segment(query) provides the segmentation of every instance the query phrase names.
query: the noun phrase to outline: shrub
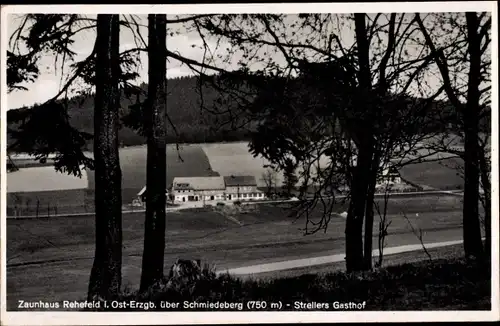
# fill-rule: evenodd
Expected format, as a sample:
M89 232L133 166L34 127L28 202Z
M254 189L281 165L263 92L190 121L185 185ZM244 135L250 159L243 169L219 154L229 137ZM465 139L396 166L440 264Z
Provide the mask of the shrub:
M366 302L366 309L371 310L382 310L461 309L491 309L490 297L490 285L491 279L490 266L478 261L466 261L462 259L452 259L410 264L406 264L379 269L369 272L350 273L341 272L329 273L324 275L312 274L276 279L260 280L250 279L244 280L225 274L216 275L214 268L193 260L178 261L171 269L169 276L162 282L144 294L125 294L119 300L138 300L156 303L156 310L160 310L160 301L179 302L214 302L218 301L235 302L247 302L251 300L280 301L284 304L296 301L309 302ZM183 310L181 304L177 310Z

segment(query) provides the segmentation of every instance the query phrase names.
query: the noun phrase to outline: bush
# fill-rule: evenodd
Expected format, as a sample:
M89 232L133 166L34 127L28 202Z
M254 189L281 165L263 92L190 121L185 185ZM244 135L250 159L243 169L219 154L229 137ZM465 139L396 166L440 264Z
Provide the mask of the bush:
M239 206L243 203L239 200L235 201L234 200L234 205L235 205Z
M448 309L452 310L479 309L491 310L490 284L491 280L490 266L480 262L467 262L461 258L420 263L392 266L368 272L354 273L336 272L323 275L313 274L270 280L244 280L225 274L216 275L213 268L206 265L202 268L197 269L193 276L175 284L179 286L172 286L172 276L145 294L124 294L119 300L136 300L155 303L156 310L160 310L160 301L181 302L177 310L183 310L182 301L206 303L219 301L234 302L247 302L253 300L272 302L282 301L285 307L285 303L291 303L290 310L294 301L311 302L354 302L361 303L366 301L366 310L395 310Z
M225 206L225 203L221 202L217 202L217 204L215 205L220 206Z

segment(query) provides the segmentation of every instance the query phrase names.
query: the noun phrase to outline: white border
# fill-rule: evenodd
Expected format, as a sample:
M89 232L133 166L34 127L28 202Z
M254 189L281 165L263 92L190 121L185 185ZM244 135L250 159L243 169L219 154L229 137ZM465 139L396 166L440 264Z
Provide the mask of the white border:
M369 312L365 311L347 312L177 312L164 313L156 312L141 313L137 312L123 313L45 312L6 312L5 302L6 294L5 262L6 208L5 195L6 191L5 150L6 124L4 114L7 108L6 97L6 84L5 69L1 73L1 86L2 90L1 103L1 156L0 181L1 195L0 199L1 217L1 298L2 305L0 313L3 324L14 325L58 325L73 324L80 319L87 325L120 324L125 325L138 324L215 324L238 323L286 323L309 322L372 322L385 321L389 322L406 321L492 321L500 319L499 310L499 232L499 221L498 216L499 200L498 148L498 36L496 32L498 28L497 1L468 1L466 2L420 2L338 3L255 4L227 4L157 5L14 5L2 6L1 18L1 35L2 45L6 45L7 33L5 15L37 12L35 13L83 13L87 14L108 13L123 13L146 14L151 12L172 14L219 13L309 13L331 12L340 13L365 12L439 12L488 11L492 13L492 136L492 187L492 231L493 235L492 240L492 311L487 312L465 311L436 312L420 311L390 312ZM1 50L1 65L5 66L6 52Z
M10 14L35 13L76 13L95 14L99 13L120 14L145 14L152 13L183 14L224 13L230 14L243 13L285 13L289 14L296 13L345 13L364 12L368 13L391 12L453 12L476 11L495 11L496 1L455 1L427 2L376 2L354 3L264 3L232 4L228 3L216 4L159 5L5 5L5 10Z
M499 126L498 71L498 12L497 1L492 6L492 28L495 28L492 33L491 45L492 67L491 83L492 85L492 119L491 152L491 164L492 170L491 174L492 186L492 192L491 213L492 221L491 225L492 233L492 248L491 252L492 256L492 292L492 307L496 307L497 320L500 320L500 314L499 310L500 304L500 294L499 296L500 284L499 280L500 276L499 260L500 254L499 236L500 232L499 209L499 169L499 155L498 150L499 142Z

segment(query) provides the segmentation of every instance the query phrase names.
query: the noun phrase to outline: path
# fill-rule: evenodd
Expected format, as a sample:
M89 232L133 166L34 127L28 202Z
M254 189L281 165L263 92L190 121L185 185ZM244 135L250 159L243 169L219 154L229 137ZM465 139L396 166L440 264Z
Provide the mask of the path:
M219 271L218 273L221 274L228 273L232 275L242 275L257 274L292 269L340 262L344 261L345 255L344 253L340 254L336 254L332 255L292 260L248 266ZM422 250L422 244L413 244L387 248L384 249L384 255L389 255ZM463 243L463 240L452 241L440 242L425 244L425 248L429 249L455 245ZM372 256L377 258L379 254L378 250L373 250Z

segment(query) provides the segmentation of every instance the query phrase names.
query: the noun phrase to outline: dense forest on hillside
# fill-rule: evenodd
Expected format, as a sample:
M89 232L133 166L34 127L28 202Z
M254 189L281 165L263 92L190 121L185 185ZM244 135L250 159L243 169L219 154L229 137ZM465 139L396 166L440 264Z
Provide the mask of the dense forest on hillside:
M176 129L169 125L167 131L167 143L192 143L215 142L244 140L249 138L246 130L234 130L229 126L221 126L223 118L202 109L201 103L208 108L213 107L218 94L213 88L204 86L203 96L200 96L198 77L182 77L174 79L169 79L167 83L167 107L168 115ZM70 99L67 104L71 124L75 129L93 134L93 117L94 95L88 96L77 96ZM129 146L145 144L145 138L123 123L120 133L120 140L121 146ZM140 85L141 95L134 95L130 96L123 94L121 102L121 114L124 119L130 112L133 105L138 101L144 101L147 90L147 84ZM14 126L12 121L17 120L14 116L29 108L8 111L8 122L10 127ZM92 141L89 141L87 149L91 149Z
M228 105L227 101L220 101L221 93L207 84L203 86L203 92L200 92L200 85L198 77L182 77L174 79L169 79L167 83L167 112L175 129L169 125L167 131L167 143L196 143L219 142L249 140L252 128L248 123L243 127L224 123L229 119L210 110L218 105ZM71 125L77 130L93 134L93 116L94 96L78 96L71 98L67 104ZM436 131L436 129L447 128L446 125L453 124L457 113L447 110L451 107L443 103L435 102L433 106L435 112L428 117L428 121L423 128L422 132ZM145 144L145 138L124 123L120 131L120 146L131 146ZM122 96L121 105L121 112L122 118L130 117L131 108L138 101L144 101L147 90L147 83L140 85L142 95ZM8 111L8 123L10 128L15 128L16 124L12 123L21 112L31 108L22 108ZM92 141L88 140L86 149L92 150ZM483 126L489 126L489 117L483 122ZM443 123L443 116L446 116L448 123ZM8 142L13 143L9 136Z

